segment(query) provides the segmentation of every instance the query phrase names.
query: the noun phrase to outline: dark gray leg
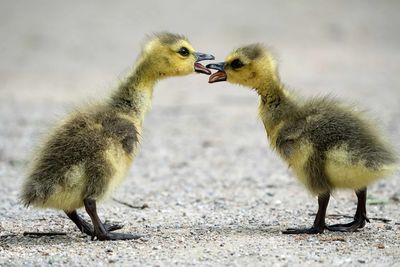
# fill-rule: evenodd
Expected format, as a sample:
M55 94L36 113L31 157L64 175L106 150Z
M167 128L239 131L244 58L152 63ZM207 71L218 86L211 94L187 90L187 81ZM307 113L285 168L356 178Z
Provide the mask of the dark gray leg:
M313 226L310 228L290 228L285 231L282 231L283 234L314 234L323 233L325 228L325 219L326 211L329 201L330 197L330 193L326 193L318 196L318 204L319 206L318 211L315 218Z
M86 234L92 236L93 232L93 227L89 223L84 220L77 214L76 210L75 210L71 212L65 212L68 217L73 221L81 232Z
M84 204L87 212L91 218L93 225L94 229L93 233L92 238L97 237L98 240L121 240L138 239L143 236L142 235L136 234L114 233L109 232L101 221L97 214L96 201L93 199L89 198L85 198L84 200Z
M89 223L87 222L83 219L77 214L76 210L75 210L71 212L66 212L65 210L66 215L73 221L81 232L86 234L90 236L93 236L93 226ZM107 231L114 231L123 228L123 225L121 224L104 224L104 228L105 227Z
M329 226L327 226L327 229L331 231L352 232L357 231L357 229L362 228L365 226L366 222L370 222L367 216L366 215L366 206L367 190L368 189L364 188L362 189L356 192L356 193L358 200L357 209L354 217L354 221L351 222L346 224L337 224Z

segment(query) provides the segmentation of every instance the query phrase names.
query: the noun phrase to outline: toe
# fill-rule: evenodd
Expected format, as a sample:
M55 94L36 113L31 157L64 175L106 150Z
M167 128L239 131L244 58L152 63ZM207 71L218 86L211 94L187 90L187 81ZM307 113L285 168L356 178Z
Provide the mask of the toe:
M343 232L354 232L358 230L359 228L363 228L365 225L365 220L361 220L363 221L354 221L350 223L344 224L336 224L325 227L330 231Z
M125 226L122 224L112 224L106 223L105 222L104 227L107 231L113 231L118 230L123 228Z
M353 232L357 231L358 227L359 226L354 225L350 226L332 225L333 226L327 226L327 228L329 231L338 232Z

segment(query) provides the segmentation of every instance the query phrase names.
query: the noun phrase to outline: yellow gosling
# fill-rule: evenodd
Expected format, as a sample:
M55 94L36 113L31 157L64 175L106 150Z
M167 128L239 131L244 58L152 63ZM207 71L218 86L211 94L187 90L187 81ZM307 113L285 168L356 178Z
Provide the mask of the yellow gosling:
M237 49L227 56L224 62L207 65L207 68L219 70L212 74L209 79L210 83L225 81L245 86L253 89L260 95L259 115L265 127L270 144L289 165L297 177L311 193L318 196L319 209L312 227L304 229L288 229L282 233L289 234L311 234L322 233L326 228L332 231L354 231L365 226L368 219L366 213L366 187L373 182L391 174L398 166L396 157L384 140L369 121L351 107L346 106L334 99L327 97L309 99L304 101L298 100L287 91L281 82L277 70L277 64L269 51L262 44L252 44ZM355 190L358 198L357 210L353 221L347 224L325 225L325 215L331 192L338 188L347 188Z
M210 71L200 64L199 61L213 59L213 56L196 52L187 39L179 35L168 33L154 34L144 47L131 74L122 82L109 99L95 105L84 107L69 115L48 137L37 153L36 157L33 161L31 170L23 186L21 199L25 206L62 209L81 231L100 240L136 239L142 235L110 232L124 227L120 225L113 225L103 224L97 214L96 203L112 192L124 179L135 156L142 131L142 126L145 114L150 109L153 91L156 82L166 77L188 75L195 71L210 75ZM83 205L91 218L93 225L85 221L75 211Z

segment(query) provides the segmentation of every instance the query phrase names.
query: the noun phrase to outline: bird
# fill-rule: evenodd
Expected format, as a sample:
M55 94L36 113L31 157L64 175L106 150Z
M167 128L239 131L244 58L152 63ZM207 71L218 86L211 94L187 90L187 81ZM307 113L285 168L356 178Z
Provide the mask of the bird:
M207 64L206 68L218 70L209 76L209 83L225 81L247 87L256 91L259 96L259 116L263 123L270 145L288 165L298 179L318 201L318 211L312 226L305 228L289 228L281 233L286 234L316 234L323 233L326 228L331 231L352 232L364 227L369 220L366 213L367 186L375 181L391 174L398 169L398 158L386 139L382 135L372 121L368 120L365 114L359 112L355 106L344 102L329 95L309 98L301 98L281 82L276 61L269 48L260 43L256 43L243 46L236 49L227 56L224 62ZM350 189L355 191L357 198L357 208L353 221L345 224L326 225L325 221L326 211L332 192L341 189Z
M142 127L145 114L150 109L154 87L158 81L168 77L188 75L194 72L208 74L212 73L199 61L215 59L212 55L197 52L185 36L167 32L159 32L149 36L132 70L127 76L108 97L97 103L79 108L69 114L46 137L34 155L21 191L21 202L26 206L63 210L82 232L98 240L125 240L141 238L140 234L119 233L113 231L123 228L122 224L106 224L101 221L97 213L97 203L111 194L126 176L129 168L137 152L137 148L142 135ZM92 224L84 220L76 211L83 206L90 217Z

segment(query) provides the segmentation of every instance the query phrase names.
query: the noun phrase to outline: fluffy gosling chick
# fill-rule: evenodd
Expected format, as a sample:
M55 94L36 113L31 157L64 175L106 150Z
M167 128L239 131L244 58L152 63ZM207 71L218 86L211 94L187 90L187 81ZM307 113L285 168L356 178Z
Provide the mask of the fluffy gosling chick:
M96 203L113 190L124 178L136 153L136 149L142 130L143 119L151 104L153 88L158 80L172 76L188 75L194 71L208 74L212 73L198 62L202 60L211 60L214 56L196 52L187 39L179 35L168 33L160 33L154 35L144 47L131 74L124 80L110 98L102 103L81 109L68 116L50 136L39 151L24 185L21 198L26 207L31 205L36 207L62 209L81 231L100 240L110 240L133 239L140 238L139 234L129 234L109 232L122 228L122 225L108 225L101 222L96 210ZM78 215L76 210L84 206L91 219L93 226Z
M334 231L354 231L363 227L368 219L366 213L366 202L367 186L378 179L390 174L396 167L396 157L377 132L371 123L354 110L329 97L315 98L305 101L299 101L289 95L279 78L276 63L267 49L259 44L253 44L236 49L226 58L225 62L207 65L207 68L219 70L209 77L209 83L225 81L246 86L256 90L260 97L259 114L265 127L270 144L289 165L299 179L313 194L318 196L319 208L312 227L305 229L288 229L282 233L289 234L299 234L304 233L311 234L322 233L325 228ZM355 190L358 200L357 210L353 221L347 224L325 225L325 215L331 191L338 188L349 188Z

